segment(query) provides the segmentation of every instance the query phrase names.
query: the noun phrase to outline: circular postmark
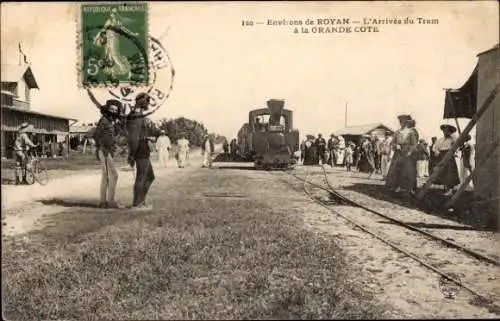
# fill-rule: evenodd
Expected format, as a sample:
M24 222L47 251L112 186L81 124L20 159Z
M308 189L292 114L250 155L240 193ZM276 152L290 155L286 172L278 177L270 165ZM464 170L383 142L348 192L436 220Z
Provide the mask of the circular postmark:
M455 273L450 273L449 276L455 280L452 280L444 276L441 276L439 280L439 288L445 297L446 298L450 299L454 299L460 290L461 288L461 280L459 275Z
M147 112L143 113L141 117L147 117L159 109L168 98L172 90L175 74L169 55L159 40L149 36L148 46L148 50L142 50L141 56L136 55L138 62L145 60L148 62L147 68L149 72L149 83L143 86L133 83L126 83L116 82L106 88L88 88L89 93L92 97L94 102L98 107L104 105L107 100L118 100L122 105L122 115L127 113L135 106L135 98L142 93L147 93L149 96L149 107ZM140 60L139 57L146 57Z

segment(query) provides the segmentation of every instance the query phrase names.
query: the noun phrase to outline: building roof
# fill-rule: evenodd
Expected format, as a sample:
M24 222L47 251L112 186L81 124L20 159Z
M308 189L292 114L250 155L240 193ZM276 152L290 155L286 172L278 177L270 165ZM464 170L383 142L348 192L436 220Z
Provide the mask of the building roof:
M70 132L73 133L87 133L90 131L95 129L95 126L79 125L75 125L70 127Z
M372 131L380 127L382 127L387 130L394 131L389 127L387 126L382 123L370 123L372 124L367 124L352 126L346 127L335 132L334 131L334 135L361 135L368 134Z
M30 65L26 64L22 65L16 65L6 64L1 66L1 82L12 82L16 83L20 81L24 77L27 84L30 89L34 88L39 89L38 85L35 78Z
M489 49L485 51L478 53L477 56L478 56L488 53L492 51L497 50L500 48L500 44L496 44L496 45Z
M6 109L18 112L30 114L37 115L54 118L69 120L74 120L76 121L77 119L65 117L62 116L45 113L37 112L30 110L28 110L11 106L2 105L1 107L2 109Z

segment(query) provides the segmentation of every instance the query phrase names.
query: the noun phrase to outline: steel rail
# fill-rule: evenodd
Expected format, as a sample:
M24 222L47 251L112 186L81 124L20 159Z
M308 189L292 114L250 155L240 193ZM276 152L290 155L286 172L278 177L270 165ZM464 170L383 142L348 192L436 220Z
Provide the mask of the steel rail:
M332 208L328 205L312 196L312 194L307 189L306 185L309 184L329 192L332 192L331 188L327 188L323 186L308 181L309 173L308 169L305 179L301 178L294 174L288 174L304 182L303 187L304 191L313 201L332 212L341 217L345 220L388 245L397 251L411 258L423 266L461 287L465 289L477 297L480 298L496 309L499 309L500 307L493 303L491 299L479 292L479 291L448 274L426 262L420 258L393 243L383 236L382 236L377 233L372 231L354 220L349 218ZM341 195L337 195L349 202L349 199ZM293 186L287 181L284 182L291 186Z
M330 193L334 195L338 198L347 203L351 205L365 210L379 216L384 218L396 224L426 236L429 238L439 241L445 245L449 247L457 249L475 258L489 263L500 267L500 263L499 261L470 249L463 246L454 242L447 240L428 232L416 227L410 225L400 220L396 219L372 209L365 206L357 202L346 197L338 192L331 184L328 179L326 171L322 165L324 177L328 187L323 186L310 182L308 183ZM305 181L302 178L294 174L289 174L300 180Z

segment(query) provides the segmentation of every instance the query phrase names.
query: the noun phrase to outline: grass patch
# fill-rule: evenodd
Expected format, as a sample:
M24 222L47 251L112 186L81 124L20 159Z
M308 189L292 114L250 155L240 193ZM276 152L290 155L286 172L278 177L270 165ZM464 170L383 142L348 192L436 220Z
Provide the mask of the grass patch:
M155 188L155 207L162 210L138 215L118 211L109 215L120 219L105 219L93 230L86 230L80 234L54 235L43 231L26 238L9 238L4 240L2 265L4 314L9 319L257 319L349 319L382 318L385 308L373 302L373 297L351 280L351 275L340 248L331 241L297 227L299 223L288 212L269 208L249 199L226 200L218 198L206 198L195 201L168 197L169 186ZM176 185L188 195L203 179L202 175Z

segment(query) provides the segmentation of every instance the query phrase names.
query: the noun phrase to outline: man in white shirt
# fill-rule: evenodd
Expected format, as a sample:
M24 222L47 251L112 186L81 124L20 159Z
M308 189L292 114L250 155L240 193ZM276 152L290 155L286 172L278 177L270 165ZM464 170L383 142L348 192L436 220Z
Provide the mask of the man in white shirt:
M166 134L164 130L160 130L160 135L158 138L156 142L156 149L158 152L158 156L159 166L163 168L167 167L167 163L169 156L169 152L171 147L171 143L169 138Z
M393 153L392 148L392 132L390 131L386 131L385 133L385 137L381 144L380 143L381 163L381 172L383 179L384 180L385 180L388 174Z
M212 159L211 157L214 152L214 145L212 141L210 136L207 134L205 134L202 146L202 150L203 162L202 167L211 167L212 163Z

